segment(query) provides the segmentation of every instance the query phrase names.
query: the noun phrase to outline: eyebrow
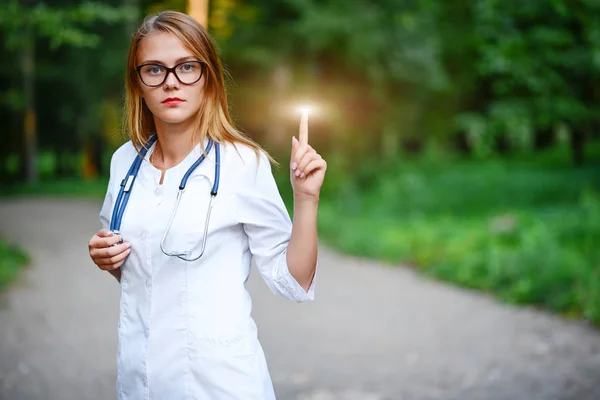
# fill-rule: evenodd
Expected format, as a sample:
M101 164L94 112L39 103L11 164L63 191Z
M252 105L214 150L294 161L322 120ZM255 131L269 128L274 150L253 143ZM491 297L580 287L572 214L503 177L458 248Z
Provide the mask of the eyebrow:
M177 64L184 61L195 60L196 60L196 57L192 56L187 56L177 59L175 62L175 64ZM145 61L144 61L140 64L151 64L149 63L156 64L165 65L167 64L163 62L158 60L147 60Z

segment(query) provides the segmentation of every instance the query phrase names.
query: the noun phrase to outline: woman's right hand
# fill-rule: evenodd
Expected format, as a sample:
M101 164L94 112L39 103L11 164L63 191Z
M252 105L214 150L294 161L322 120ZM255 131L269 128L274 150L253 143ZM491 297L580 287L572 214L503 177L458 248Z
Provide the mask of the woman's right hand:
M112 273L119 268L125 261L130 252L130 244L125 242L117 245L121 240L120 235L114 235L109 229L100 229L90 240L88 245L90 257L93 261L100 269L108 271Z

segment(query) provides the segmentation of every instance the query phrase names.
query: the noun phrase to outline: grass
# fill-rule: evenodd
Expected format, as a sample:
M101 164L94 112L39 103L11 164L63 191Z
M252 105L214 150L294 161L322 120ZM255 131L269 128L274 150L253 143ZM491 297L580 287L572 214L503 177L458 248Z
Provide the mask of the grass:
M64 179L44 179L34 184L26 184L22 183L0 187L0 192L4 197L28 195L33 196L41 195L48 196L64 196L91 197L102 198L106 192L108 182L108 178L101 178L90 180L84 180L77 178L68 178Z
M596 145L590 147L590 162L582 167L572 167L566 149L557 149L533 156L500 160L475 161L469 160L444 162L417 160L401 161L398 166L384 175L370 172L366 176L381 176L378 180L366 179L360 184L350 184L334 198L324 199L320 212L320 235L327 243L347 253L386 260L395 264L409 264L432 276L467 287L486 291L509 303L536 305L562 314L584 318L600 327L600 148Z
M6 288L9 284L15 280L18 275L19 270L29 262L28 257L24 251L0 239L0 292Z

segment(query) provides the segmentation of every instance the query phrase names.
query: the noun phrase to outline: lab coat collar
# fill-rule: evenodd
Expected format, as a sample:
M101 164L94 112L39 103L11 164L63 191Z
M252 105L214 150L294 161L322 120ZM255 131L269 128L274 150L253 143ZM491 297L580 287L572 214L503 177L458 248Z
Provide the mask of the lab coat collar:
M197 144L181 162L168 170L166 174L171 175L168 179L175 179L178 185L185 174L188 170L201 156L208 143L208 139L205 139L203 144ZM215 144L213 143L209 153L201 163L196 168L193 172L188 181L195 176L204 176L209 181L211 185L214 184L216 155L215 150ZM161 171L150 164L149 160L151 155L155 149L156 143L152 144L145 158L157 183L160 179Z

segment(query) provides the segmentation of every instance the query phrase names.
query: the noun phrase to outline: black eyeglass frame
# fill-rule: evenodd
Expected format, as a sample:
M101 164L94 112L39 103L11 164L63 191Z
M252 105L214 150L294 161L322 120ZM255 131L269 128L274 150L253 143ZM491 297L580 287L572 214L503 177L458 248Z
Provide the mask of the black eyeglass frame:
M205 62L198 60L188 60L179 63L174 66L170 68L164 65L156 63L148 63L142 64L136 67L136 70L143 84L149 87L157 87L162 86L171 72L181 84L186 85L192 85L200 81L205 71ZM200 64L200 75L198 79L190 83L186 83L182 81L179 77L176 72L176 68L184 64L188 64L191 63L196 63ZM167 71L162 82L158 84L154 85L150 85L145 82L141 74L141 69L146 66L154 66L163 68Z

